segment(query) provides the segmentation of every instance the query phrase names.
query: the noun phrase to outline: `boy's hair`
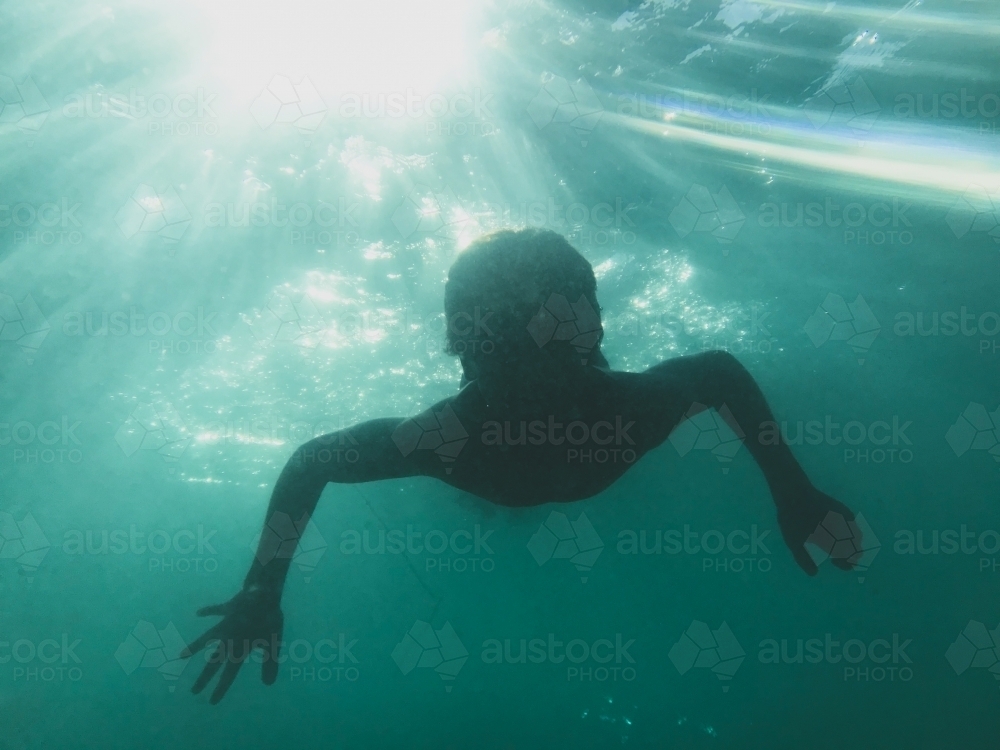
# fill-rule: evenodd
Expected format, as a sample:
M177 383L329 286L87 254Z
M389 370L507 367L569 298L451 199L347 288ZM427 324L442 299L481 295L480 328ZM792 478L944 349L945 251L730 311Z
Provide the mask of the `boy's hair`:
M526 229L518 231L501 230L479 238L461 253L450 268L445 290L445 311L447 319L447 352L471 361L481 368L501 368L539 357L543 352L561 358L572 358L588 351L597 355L603 332L600 323L600 309L596 296L596 281L591 264L562 236L549 230Z

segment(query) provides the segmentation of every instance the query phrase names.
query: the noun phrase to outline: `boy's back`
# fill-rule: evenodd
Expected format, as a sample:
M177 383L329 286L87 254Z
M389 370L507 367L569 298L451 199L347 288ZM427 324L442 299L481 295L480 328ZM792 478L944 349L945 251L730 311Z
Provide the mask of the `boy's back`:
M498 504L510 506L529 506L547 502L567 502L593 496L614 482L643 455L663 441L669 433L665 420L664 392L658 395L654 375L604 371L588 367L579 377L540 387L516 404L490 403L475 381L415 419L405 421L394 431L395 443L437 420L453 439L420 456L422 472ZM437 442L433 436L425 441L427 447Z
M264 651L262 677L270 685L277 677L283 617L279 603L296 544L285 541L303 532L327 484L364 482L420 475L431 476L494 503L517 507L578 500L598 494L665 439L684 420L713 407L740 438L749 433L744 445L760 467L773 496L782 535L797 563L812 576L817 568L803 545L831 512L852 529L855 550L864 548L848 507L815 489L783 440L757 441L753 431L774 418L756 382L732 355L717 351L668 360L642 373L611 372L599 349L602 335L594 274L590 264L561 237L548 231L501 232L478 240L459 256L450 272L445 295L449 352L460 355L467 386L414 418L380 418L312 440L295 451L274 487L265 523L282 529L282 534L264 534L242 590L228 602L198 612L225 618L187 647L188 656L216 640L213 654L192 690L197 693L226 665L211 701L220 701L253 648ZM835 566L850 570L857 558L828 550Z

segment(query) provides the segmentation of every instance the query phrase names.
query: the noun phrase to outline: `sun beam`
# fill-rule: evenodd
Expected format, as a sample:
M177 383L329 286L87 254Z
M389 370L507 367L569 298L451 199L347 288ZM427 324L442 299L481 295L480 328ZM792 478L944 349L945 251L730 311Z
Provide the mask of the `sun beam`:
M358 93L412 92L425 95L451 74L462 70L466 58L464 44L468 5L460 0L430 0L414 3L403 0L366 0L362 3L329 3L316 0L283 0L279 3L262 0L241 0L237 2L198 3L193 6L209 25L212 41L203 64L236 94L254 96L273 75L286 75L295 80L307 77L325 96Z

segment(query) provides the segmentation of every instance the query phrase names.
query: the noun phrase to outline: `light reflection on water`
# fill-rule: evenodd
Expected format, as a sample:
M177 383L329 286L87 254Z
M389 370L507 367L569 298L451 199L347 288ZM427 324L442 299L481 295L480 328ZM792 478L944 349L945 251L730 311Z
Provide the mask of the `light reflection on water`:
M224 332L216 352L176 370L167 359L144 378L146 388L178 391L181 403L253 387L255 404L279 406L306 383L314 394L335 384L340 411L361 418L386 411L384 399L407 413L447 393L459 370L440 354L441 338L421 332L401 338L370 322L348 335L328 322L350 313L385 322L433 315L453 254L482 232L536 222L531 205L592 206L609 199L601 174L628 168L611 190L628 193L627 182L683 191L683 184L716 182L721 169L751 165L769 187L777 176L785 193L803 182L879 192L882 186L934 206L946 204L973 183L986 185L1000 176L994 149L954 121L917 121L885 117L864 131L838 125L818 129L802 109L846 75L909 72L922 61L917 49L930 43L918 29L976 37L993 22L969 24L914 3L881 9L834 5L726 0L718 6L679 1L644 2L609 19L547 3L484 6L466 14L443 2L419 11L419 24L404 35L413 70L399 78L396 67L360 70L374 59L371 40L331 54L365 53L352 67L317 53L335 45L314 35L325 22L317 7L299 4L275 15L264 6L202 12L196 5L173 9L164 28L156 12L132 7L67 13L60 27L69 54L21 39L19 65L46 88L53 110L38 137L55 152L85 153L93 166L85 181L73 176L56 190L87 195L91 217L105 217L135 181L174 184L195 219L177 248L152 241L128 246L105 218L85 232L85 245L119 261L119 274L92 268L94 297L74 300L77 308L96 304L121 282L139 286L164 274L169 291L228 310L232 319L258 320L270 304L285 305L292 316L280 331L247 337L239 324ZM603 236L606 245L581 245L597 267L606 316L656 312L688 330L717 335L756 299L707 301L699 290L698 256L641 206L644 198L626 194L625 225L617 215L609 232L542 211L542 223L579 239ZM267 84L267 75L249 86L240 61L259 47L274 57L271 76L292 59L328 102L321 128L297 130L293 116L262 126L248 115L248 98ZM401 116L338 118L352 96L373 107L401 89L422 107L430 96L468 96L484 102L492 137L448 138L437 119L406 112ZM296 233L273 218L258 229L214 231L201 220L210 208L318 201L349 209L347 218ZM596 93L601 110L579 127L569 109L542 126L524 95L532 79L556 83L582 48L588 59L578 68ZM173 134L155 117L106 110L114 96L195 92L218 136ZM852 30L809 52L818 75L797 90L778 78L803 57L798 30L819 19ZM674 334L632 339L617 366L639 368L686 349ZM726 80L698 62L727 55L737 62L756 56L753 94L741 90L740 74ZM689 53L665 55L644 41L651 31L667 34L686 28L698 42ZM34 151L22 141L5 159L27 189L46 191L45 183L22 172ZM761 86L760 110L712 108L713 98L756 97ZM363 382L381 370L396 384L377 398L363 397ZM4 264L20 270L27 263L26 248L8 248ZM83 117L65 117L81 95L98 111ZM61 265L31 267L42 285ZM248 256L265 258L259 274L240 267ZM83 37L98 41L94 56L74 43ZM363 26L338 17L338 33ZM139 72L126 63L137 56L149 61ZM176 35L186 17L196 33ZM282 31L283 24L308 31L299 37ZM173 260L146 269L148 258ZM339 79L323 72L337 62ZM634 273L620 273L626 255ZM115 159L124 149L137 159ZM77 249L56 247L55 257ZM702 166L689 169L694 152ZM280 47L295 38L297 50Z

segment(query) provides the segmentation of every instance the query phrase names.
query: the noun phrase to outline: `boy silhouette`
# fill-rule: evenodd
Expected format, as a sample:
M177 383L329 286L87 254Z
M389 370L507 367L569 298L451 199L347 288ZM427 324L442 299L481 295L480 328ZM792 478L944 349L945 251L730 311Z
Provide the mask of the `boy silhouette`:
M602 333L593 268L563 237L547 230L499 231L473 242L452 264L445 290L448 352L460 356L463 373L461 390L413 419L380 418L312 440L298 448L280 473L265 518L284 520L294 541L284 542L265 532L241 591L228 602L199 610L198 615L224 617L183 651L185 658L214 642L214 649L192 690L198 694L221 669L222 673L209 702L221 700L252 651L263 650L262 681L275 682L284 620L279 602L295 546L328 483L356 483L414 476L430 476L499 505L524 507L589 498L611 485L641 457L661 444L679 423L705 409L714 408L742 435L738 425L758 426L775 420L756 382L734 357L720 350L669 359L641 373L611 371L600 350ZM860 541L852 512L813 486L784 440L749 440L745 443L770 487L782 536L797 563L810 576L818 569L803 545L830 512L840 514ZM832 562L844 570L852 568L854 558L833 555Z

